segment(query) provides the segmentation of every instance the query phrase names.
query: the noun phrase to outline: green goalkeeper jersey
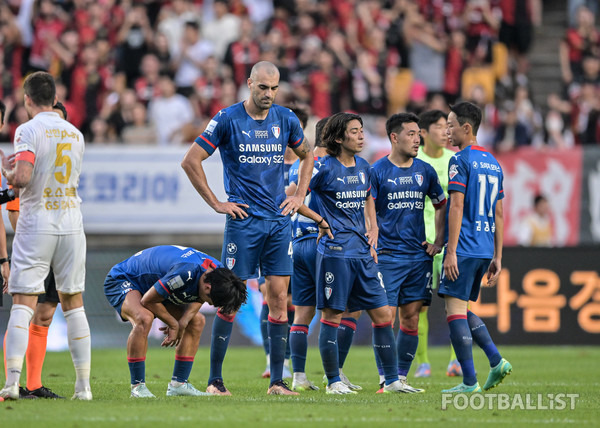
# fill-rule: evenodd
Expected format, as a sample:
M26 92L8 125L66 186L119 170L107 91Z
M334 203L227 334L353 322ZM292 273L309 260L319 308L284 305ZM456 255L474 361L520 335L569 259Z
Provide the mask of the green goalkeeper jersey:
M448 196L448 166L450 158L456 153L444 147L442 156L438 158L433 158L427 155L423 150L423 146L420 146L417 158L429 163L433 167L437 174L442 188L447 199ZM426 197L424 213L426 236L427 241L431 243L435 242L435 209L428 196Z

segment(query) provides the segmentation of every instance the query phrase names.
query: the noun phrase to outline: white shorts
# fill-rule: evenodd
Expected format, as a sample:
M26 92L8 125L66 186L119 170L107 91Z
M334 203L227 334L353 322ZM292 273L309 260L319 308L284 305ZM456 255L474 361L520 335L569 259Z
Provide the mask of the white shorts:
M79 234L61 235L52 235L17 233L14 239L12 249L11 274L9 278L9 293L28 294L39 294L44 293L44 280L48 275L50 266L53 269L57 291L66 294L74 294L83 292L85 287L86 238L83 231Z

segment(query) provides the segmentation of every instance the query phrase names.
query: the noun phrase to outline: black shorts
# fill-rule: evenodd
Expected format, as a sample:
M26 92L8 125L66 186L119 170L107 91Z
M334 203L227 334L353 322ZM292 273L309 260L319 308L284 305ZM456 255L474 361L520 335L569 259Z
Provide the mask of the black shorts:
M56 285L54 275L52 269L50 269L49 273L44 282L45 293L38 295L38 303L46 303L44 302L53 303L59 303L59 298L58 293L56 289Z
M499 34L499 40L509 48L515 48L519 54L524 54L528 52L532 42L532 38L533 30L531 25L525 25L515 26L509 25L504 22L502 22Z

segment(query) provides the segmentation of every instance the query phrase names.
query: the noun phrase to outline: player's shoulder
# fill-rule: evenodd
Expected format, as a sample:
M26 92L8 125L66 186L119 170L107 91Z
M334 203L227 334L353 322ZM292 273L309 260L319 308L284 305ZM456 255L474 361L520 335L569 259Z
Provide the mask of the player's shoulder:
M355 155L355 158L356 166L360 168L365 168L370 169L371 166L367 160L357 155Z
M387 156L385 156L375 161L371 166L371 168L376 171L386 168L390 164Z
M457 153L447 148L443 148L442 154L442 158L445 159L449 159Z

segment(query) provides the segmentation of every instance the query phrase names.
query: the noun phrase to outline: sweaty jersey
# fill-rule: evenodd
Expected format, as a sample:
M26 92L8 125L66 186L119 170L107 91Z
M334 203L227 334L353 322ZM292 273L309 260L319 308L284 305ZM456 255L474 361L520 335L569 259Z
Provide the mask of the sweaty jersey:
M299 147L304 138L300 122L291 110L274 104L269 110L266 120L255 120L248 115L242 101L218 112L210 122L205 130L195 141L211 155L218 147L224 168L224 186L230 202L248 204L247 213L260 218L273 219L281 216L280 204L285 200L284 161L284 154L287 146L294 148Z
M423 146L420 146L417 158L422 160L431 165L436 172L441 186L445 193L445 196L448 197L448 166L450 158L456 153L451 150L444 148L441 157L433 158L426 154L423 149ZM426 200L424 213L426 238L428 242L435 242L435 209L427 196Z
M40 112L32 119L18 127L15 134L14 149L18 160L26 160L34 164L30 181L20 192L20 213L17 229L20 233L32 233L62 235L79 233L83 230L82 217L80 209L81 200L77 194L84 150L84 139L82 133L54 112Z
M390 251L396 253L400 256L407 256L414 260L425 260L430 259L421 243L425 240L424 207L426 203L432 203L438 206L444 205L446 199L435 170L428 164L418 159L414 159L411 167L399 167L393 164L387 156L374 163L371 171L372 193L374 198L379 228L378 251ZM426 202L426 195L430 198L431 202Z
M366 160L355 155L355 166L347 167L341 164L335 157L326 156L316 162L309 188L316 204L317 210L326 220L330 226L334 239L325 236L320 240L317 250L326 256L344 258L370 258L370 247L366 238L365 211L366 200L370 195L370 167Z
M456 255L477 258L493 258L494 250L495 218L496 202L504 197L503 186L503 172L495 157L480 146L470 145L453 156L450 161L448 174L449 180L448 192L457 191L464 194L464 203L462 223L456 253Z
M135 285L135 289L139 290L143 296L152 286L166 300L173 304L180 305L199 301L199 284L200 278L208 269L222 267L219 261L193 248L170 245L164 245L143 250L113 267L109 273L112 278L124 277Z
M316 238L318 234L318 226L313 220L298 213L295 213L292 217L292 233L293 243L309 237L312 238ZM299 175L298 176L300 160L297 160L291 167L289 171L289 183L298 183ZM305 198L304 203L307 207L316 212L319 213L318 208L310 192L309 192ZM316 164L321 159L315 156L314 159ZM319 170L313 168L313 176Z

